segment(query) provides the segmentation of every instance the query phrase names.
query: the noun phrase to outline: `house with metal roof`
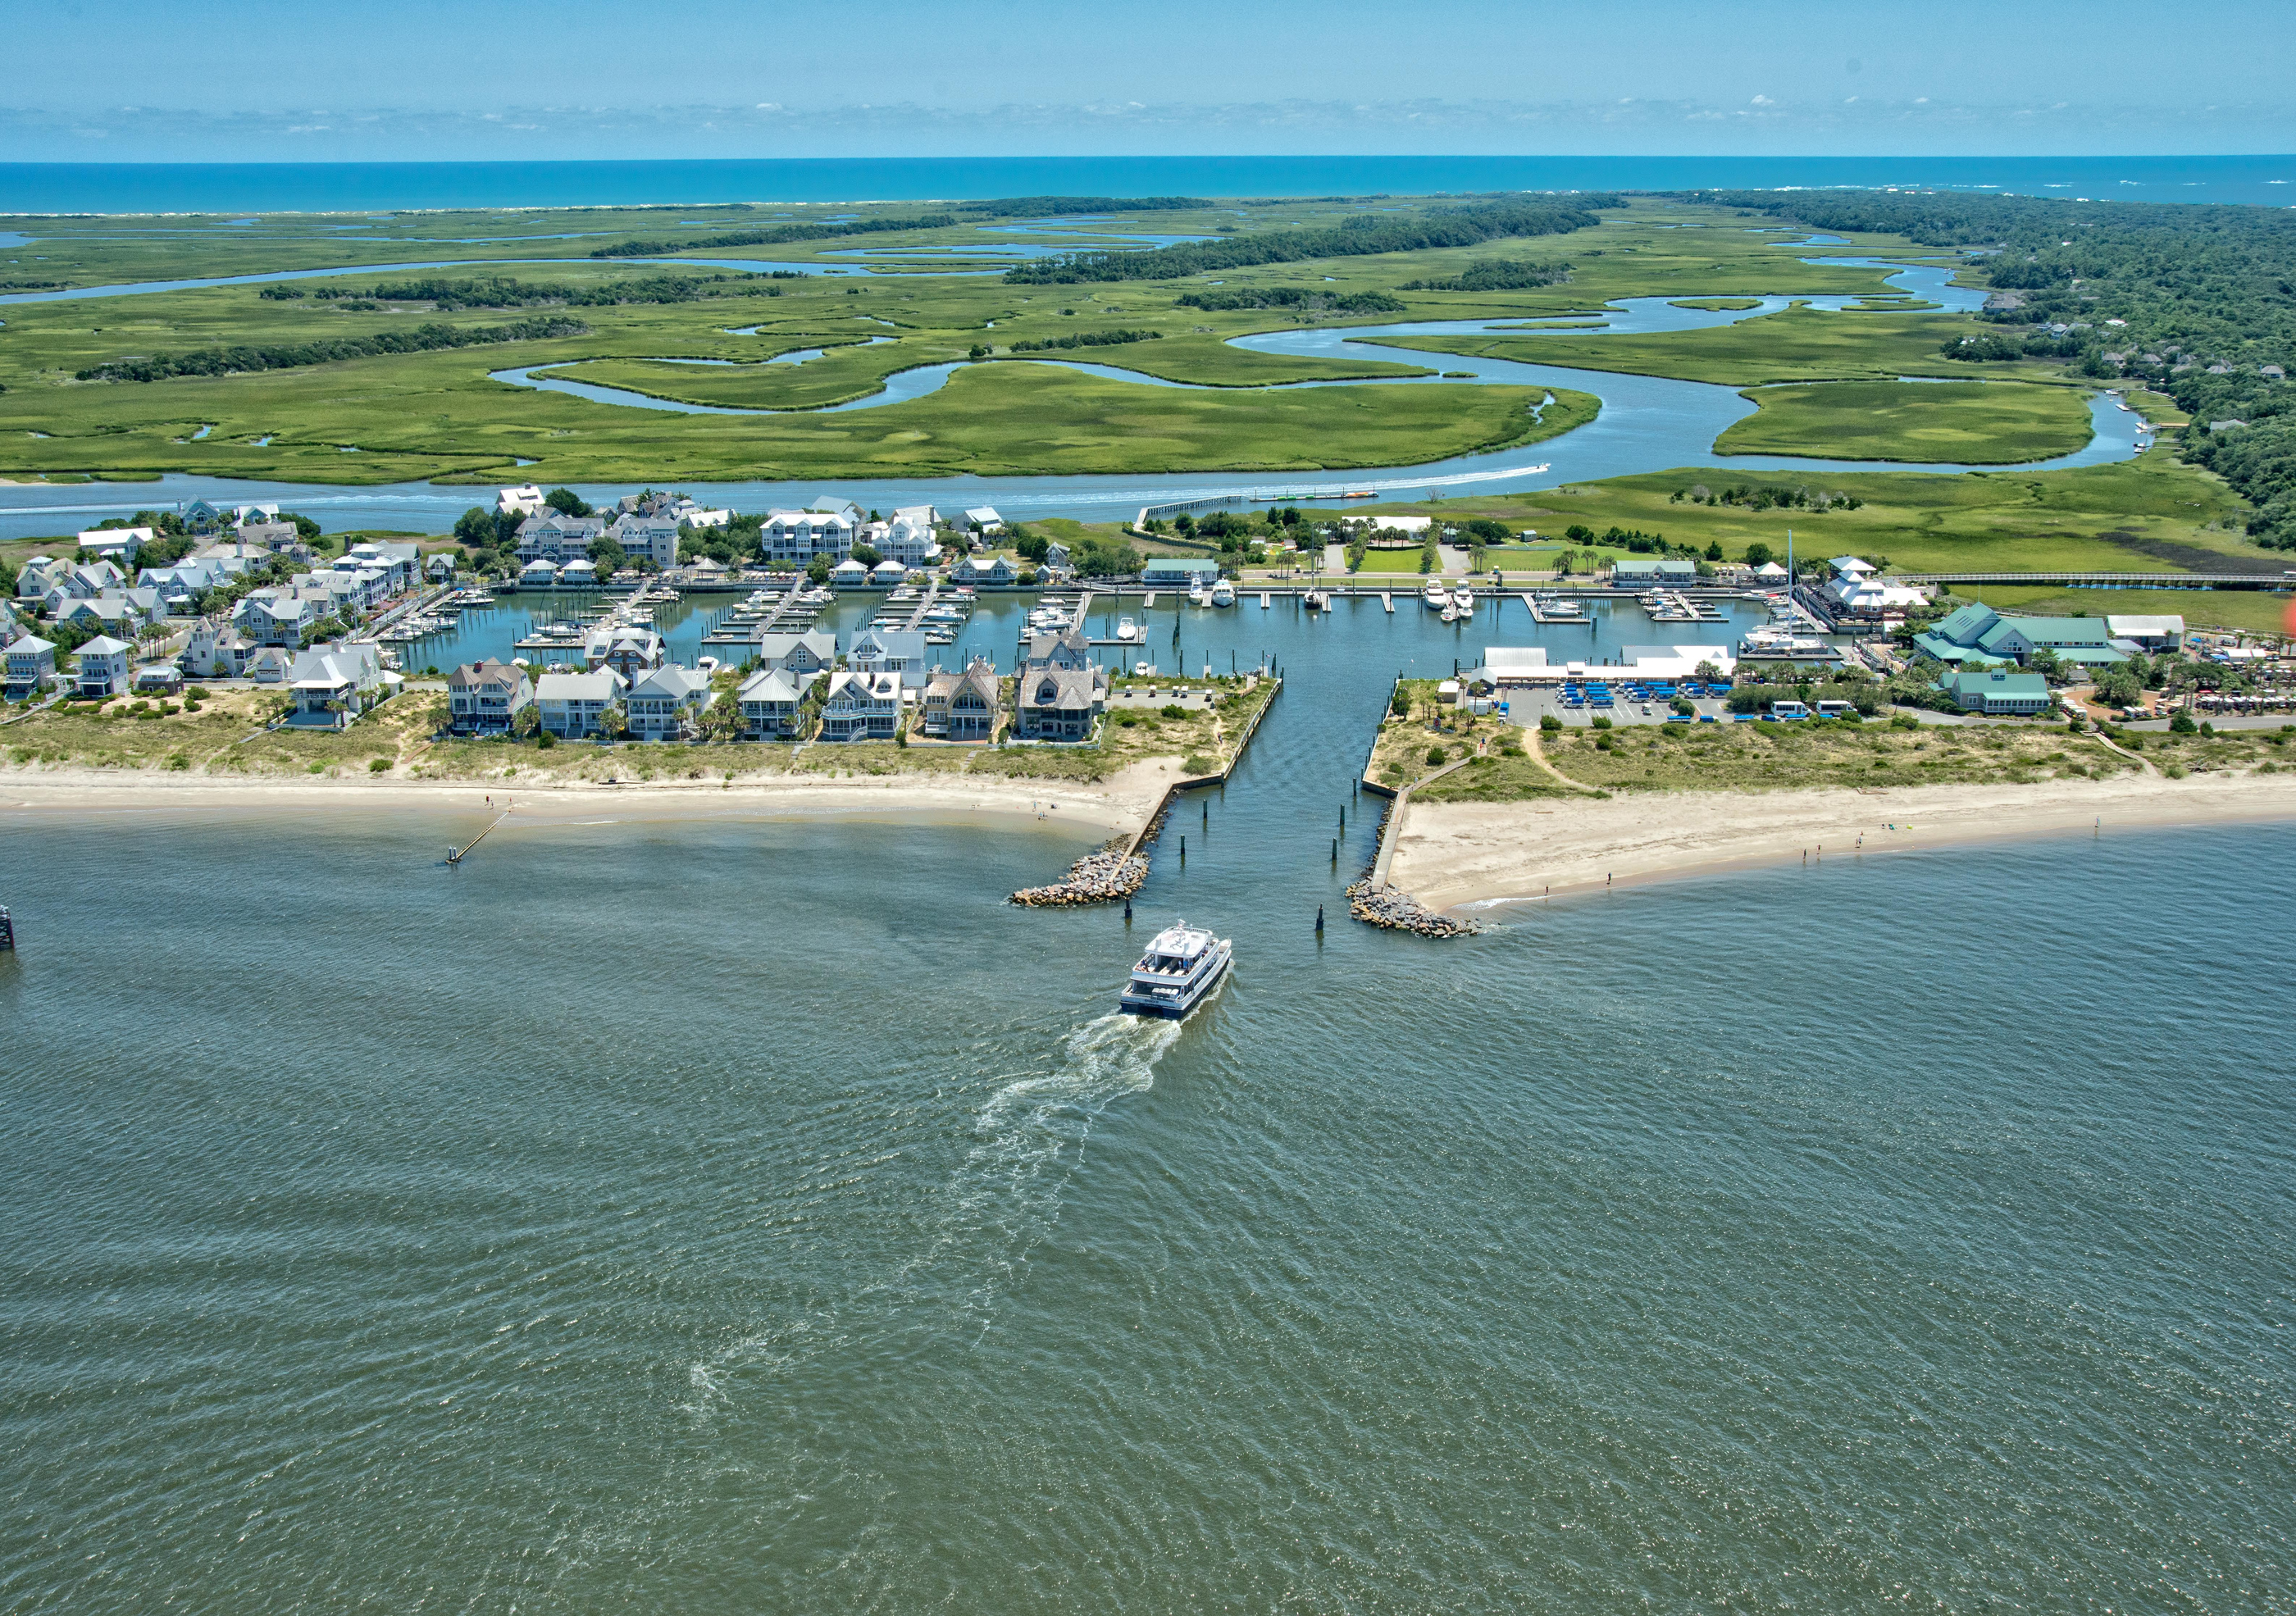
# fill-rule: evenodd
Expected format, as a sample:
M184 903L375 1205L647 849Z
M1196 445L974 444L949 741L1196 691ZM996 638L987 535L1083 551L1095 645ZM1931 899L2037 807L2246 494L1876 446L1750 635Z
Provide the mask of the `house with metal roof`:
M1964 711L1992 716L2030 716L2047 711L2051 700L2046 680L2042 675L1993 669L1962 669L1954 670L1939 680L1939 685Z
M806 688L820 677L819 674L793 675L783 668L767 667L751 673L739 686L735 697L742 737L749 740L784 740L796 738Z
M830 630L816 628L800 632L778 632L763 634L758 640L758 659L767 668L782 669L802 679L830 670L835 660L835 636Z
M1615 587L1679 587L1695 584L1698 578L1697 564L1693 561L1653 556L1628 555L1617 558L1611 565L1611 581Z
M610 668L582 671L553 669L545 672L535 682L535 699L542 730L562 740L585 739L598 733L606 710L619 705L627 683Z
M0 673L4 673L4 690L7 700L20 700L47 688L55 679L54 644L28 633L11 642L0 654Z
M673 663L648 669L632 680L624 698L627 726L632 739L654 741L693 740L699 733L701 718L714 697L709 675Z
M902 693L900 675L888 671L866 672L849 669L832 673L823 712L821 737L825 742L893 739L898 726Z
M1171 556L1156 556L1149 559L1143 564L1141 581L1151 587L1174 587L1185 589L1200 581L1208 586L1218 578L1219 569L1218 562L1206 558Z
M861 671L888 671L898 674L906 690L922 690L931 677L924 631L882 628L872 626L857 632L849 644L847 657L849 666Z
M348 728L362 714L383 700L398 677L383 671L375 644L338 642L308 650L297 658L286 678L294 702L287 720L291 725L307 727Z
M106 697L126 693L130 686L133 646L110 636L100 636L81 644L76 656L78 693L84 698Z

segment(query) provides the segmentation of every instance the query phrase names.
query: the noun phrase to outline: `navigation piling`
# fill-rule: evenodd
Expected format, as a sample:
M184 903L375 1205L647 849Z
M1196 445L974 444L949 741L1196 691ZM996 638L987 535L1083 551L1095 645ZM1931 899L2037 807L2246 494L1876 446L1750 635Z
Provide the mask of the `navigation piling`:
M12 928L12 920L9 910L0 906L0 951L13 951L15 945Z
M1324 931L1324 906L1319 904L1315 924L1315 931L1319 935Z

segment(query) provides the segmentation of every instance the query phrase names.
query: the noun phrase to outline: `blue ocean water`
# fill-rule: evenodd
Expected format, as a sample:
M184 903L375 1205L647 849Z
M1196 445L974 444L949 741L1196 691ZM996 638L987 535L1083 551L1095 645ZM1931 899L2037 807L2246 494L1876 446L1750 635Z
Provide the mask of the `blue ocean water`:
M0 162L0 213L298 211L966 198L1046 194L1250 196L1548 190L1900 186L2001 191L2102 200L2296 204L2296 156L2284 155L2046 157L1234 156L1031 158L998 157L488 162L69 164Z

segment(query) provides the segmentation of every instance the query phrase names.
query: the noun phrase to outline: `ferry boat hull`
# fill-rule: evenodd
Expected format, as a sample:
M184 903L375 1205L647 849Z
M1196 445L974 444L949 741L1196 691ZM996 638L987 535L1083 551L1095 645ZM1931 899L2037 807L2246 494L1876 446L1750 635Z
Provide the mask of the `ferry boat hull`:
M1215 991L1233 961L1232 942L1180 922L1158 935L1136 966L1119 1001L1122 1013L1173 1020L1185 1018Z

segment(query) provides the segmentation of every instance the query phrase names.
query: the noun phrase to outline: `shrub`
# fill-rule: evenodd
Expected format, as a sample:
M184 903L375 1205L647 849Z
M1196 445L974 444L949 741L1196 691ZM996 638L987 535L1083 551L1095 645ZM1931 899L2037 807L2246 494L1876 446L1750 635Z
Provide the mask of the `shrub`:
M553 734L545 730L539 733L537 739L537 749L547 750L553 748L557 742L557 737Z
M1548 713L1541 716L1539 723L1540 731L1544 734L1554 734L1561 732L1564 726L1557 714Z
M2173 763L2164 766L2162 772L2166 777L2173 780L2185 777L2188 772L2184 766Z
M1176 703L1167 703L1160 710L1160 716L1166 718L1185 718L1188 716L1187 710L1182 705Z
M1690 732L1686 726L1670 722L1660 726L1660 733L1672 740L1685 738Z
M1596 715L1592 720L1593 728L1606 731L1613 728L1613 721L1610 717L1603 715Z
M2196 733L2199 726L2188 713L2179 712L2171 718L2169 727L2171 733L2181 734L2189 734Z
M1429 748L1425 755L1425 761L1431 766L1439 766L1447 761L1447 753L1446 749L1439 745L1433 745Z
M379 757L370 760L368 767L370 774L381 774L387 772L391 766L390 759Z

